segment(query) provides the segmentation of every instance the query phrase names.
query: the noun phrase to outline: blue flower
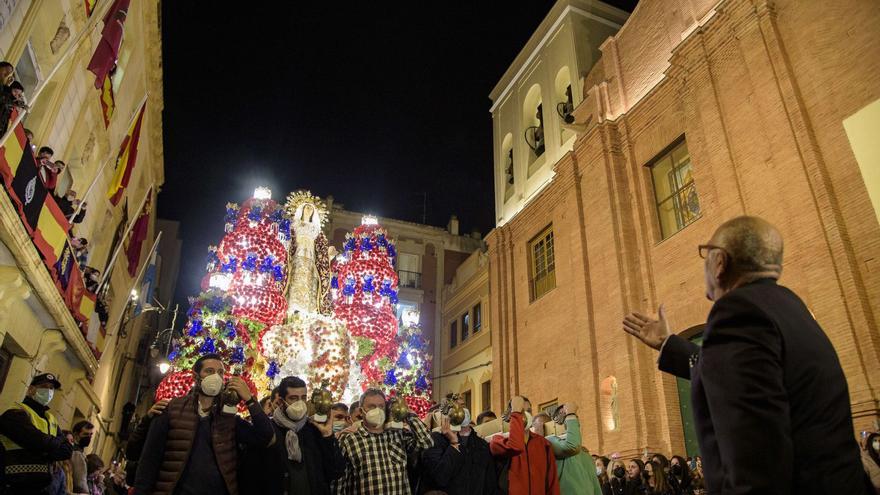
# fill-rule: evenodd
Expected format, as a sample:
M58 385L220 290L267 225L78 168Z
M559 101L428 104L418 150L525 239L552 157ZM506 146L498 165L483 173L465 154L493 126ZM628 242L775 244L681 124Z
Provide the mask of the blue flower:
M425 390L428 388L427 378L423 375L419 377L415 383L415 388L420 391Z
M397 379L396 377L393 369L392 369L387 372L385 377L384 382L386 385L393 386L397 384Z
M239 363L243 363L245 359L243 352L243 347L235 347L231 356L230 361L237 364Z
M373 275L366 275L364 278L363 289L361 289L365 292L370 293L374 292Z
M273 261L274 261L272 256L267 256L259 266L259 271L263 273L268 273L272 272L273 268Z
M203 324L202 320L196 320L191 320L191 324L189 332L188 331L189 336L196 336L201 332L203 328Z
M338 277L337 275L333 275L331 279L331 288L334 289L338 289L339 287Z
M283 268L281 264L280 264L273 266L273 275L274 279L278 282L281 282L284 278Z
M248 253L245 260L241 264L241 268L245 270L253 272L256 268L257 258L256 254Z
M369 237L366 237L362 238L360 247L362 251L369 251L372 249L372 245Z
M270 379L274 379L278 374L280 371L278 364L274 361L273 360L270 364L266 374Z
M208 305L209 310L215 313L221 312L225 307L225 302L222 297L218 296L214 296L210 301Z
M221 264L221 273L235 273L237 269L237 259L234 257L230 257L228 262Z
M209 337L206 337L204 342L199 351L202 354L207 354L216 352L215 342L213 338Z
M262 211L262 209L258 206L254 206L256 207L252 207L248 215L249 220L254 221L259 221L261 217Z
M282 220L282 215L283 213L281 208L276 208L269 217L270 220L276 223Z

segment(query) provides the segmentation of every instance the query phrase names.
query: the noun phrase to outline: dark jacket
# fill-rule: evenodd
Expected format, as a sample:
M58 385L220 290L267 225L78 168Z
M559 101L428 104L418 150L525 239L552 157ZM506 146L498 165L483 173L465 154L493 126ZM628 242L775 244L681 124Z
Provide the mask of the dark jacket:
M265 494L296 494L305 492L299 485L304 478L308 480L308 494L313 495L330 495L330 483L344 475L346 463L335 434L325 438L313 424L306 423L298 433L299 446L302 452L302 461L298 463L288 459L285 437L288 430L273 422L276 441L271 448L271 453L261 475L264 479Z
M130 486L134 486L135 482L137 469L139 464L139 460L141 456L152 419L148 414L141 419L127 441L126 448L126 481Z
M834 348L826 335L804 304L793 292L770 279L763 279L735 289L716 301L708 317L702 348L677 336L669 337L660 351L659 369L691 380L692 404L707 489L710 494L749 493L788 493L800 495L843 493L850 495L867 494L866 476L860 465L858 447L855 441L847 383Z
M50 463L71 458L73 447L65 438L59 426L56 435L49 435L39 430L32 422L28 413L17 407L6 410L0 417L0 433L22 448L4 452L4 467L11 465L46 465L46 472L19 474L14 476L4 475L4 486L0 486L0 494L6 488L9 493L24 493L28 490L40 490L49 487L52 481ZM48 419L47 412L49 408L38 403L28 396L21 402L43 419Z
M192 392L184 397L172 399L163 414L152 420L139 464L136 477L135 494L210 493L215 493L218 472L227 494L237 495L237 443L266 447L274 437L270 421L256 401L248 409L254 425L235 415L222 413L216 407L206 419L199 416L197 394Z
M62 213L72 224L81 223L84 219L86 212L85 208L80 209L75 218L73 215L76 209L72 201L70 201L64 196L55 196L55 200Z
M495 462L489 450L489 444L473 432L466 438L464 443L460 442L466 437L460 437L459 451L452 447L447 437L438 432L432 433L433 446L422 451L422 484L425 491L436 490L445 492L449 495L487 495L496 493L498 483Z

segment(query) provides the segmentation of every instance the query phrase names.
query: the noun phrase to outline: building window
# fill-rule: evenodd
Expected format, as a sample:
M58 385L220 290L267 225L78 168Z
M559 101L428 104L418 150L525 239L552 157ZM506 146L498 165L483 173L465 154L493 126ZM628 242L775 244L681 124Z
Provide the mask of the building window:
M481 391L482 411L487 411L491 410L491 380L487 380L481 384Z
M471 407L472 403L472 392L469 390L461 394L462 399L464 403L464 407L468 409L470 411L472 411Z
M529 243L530 271L530 300L534 301L546 293L555 288L555 267L553 230L551 225L535 237Z
M469 326L469 317L468 313L461 316L461 342L464 342L468 338L470 329Z
M399 253L397 260L397 264L399 280L399 287L421 289L421 275L420 256L415 254L403 253Z
M693 178L693 170L686 143L681 142L652 162L650 166L662 236L665 239L691 223L700 216L700 204Z
M458 342L457 323L456 321L453 321L450 326L450 348L455 348Z
M480 331L481 327L481 303L477 303L473 308L473 333L475 334Z

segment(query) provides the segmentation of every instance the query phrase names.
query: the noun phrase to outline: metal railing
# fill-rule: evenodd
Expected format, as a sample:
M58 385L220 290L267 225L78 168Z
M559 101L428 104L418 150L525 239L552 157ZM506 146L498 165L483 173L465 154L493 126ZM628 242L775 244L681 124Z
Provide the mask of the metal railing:
M398 270L399 282L399 287L406 288L421 289L421 273L402 270Z

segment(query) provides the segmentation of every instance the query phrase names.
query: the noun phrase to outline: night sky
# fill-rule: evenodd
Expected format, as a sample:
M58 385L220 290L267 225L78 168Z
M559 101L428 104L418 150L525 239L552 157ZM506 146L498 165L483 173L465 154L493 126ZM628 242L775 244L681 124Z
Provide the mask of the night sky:
M277 200L293 190L308 189L322 197L332 195L348 209L411 221L422 222L423 193L427 193L427 223L443 227L452 213L459 217L463 233L475 228L485 235L493 225L492 143L489 93L552 6L553 0L532 0L528 2L413 3L409 2L296 2L234 3L235 8L206 7L206 2L163 2L164 138L166 180L158 200L159 217L180 221L183 250L176 300L197 294L208 246L222 238L225 203L245 201L258 185L270 185ZM631 12L636 0L607 2Z

